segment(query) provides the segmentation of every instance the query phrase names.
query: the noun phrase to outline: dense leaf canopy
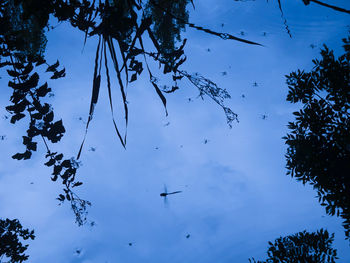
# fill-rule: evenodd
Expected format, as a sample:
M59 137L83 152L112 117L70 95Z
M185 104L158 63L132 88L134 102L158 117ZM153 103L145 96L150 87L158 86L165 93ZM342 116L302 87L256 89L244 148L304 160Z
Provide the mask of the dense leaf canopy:
M332 244L334 239L334 234L330 235L327 230L320 229L319 231L310 233L305 231L284 237L279 237L273 242L275 243L269 242L269 247L267 252L268 258L264 261L257 261L253 258L248 261L252 263L285 263L334 263L337 258L337 250L332 248Z
M345 53L338 58L325 45L321 52L322 59L313 61L314 67L311 72L300 71L294 72L287 76L287 82L289 89L287 100L293 103L302 103L302 109L294 113L296 118L294 122L290 122L288 126L290 133L284 138L288 148L286 156L288 173L304 184L309 183L317 190L319 201L325 207L327 214L341 216L344 220L345 235L350 238L350 66L349 62L350 56L350 37L344 40Z
M28 259L29 256L24 254L28 246L22 244L23 240L31 239L33 240L35 238L33 230L29 231L28 229L24 229L20 223L17 219L12 220L8 219L0 219L0 257L1 255L0 261L7 259L9 263L22 262Z

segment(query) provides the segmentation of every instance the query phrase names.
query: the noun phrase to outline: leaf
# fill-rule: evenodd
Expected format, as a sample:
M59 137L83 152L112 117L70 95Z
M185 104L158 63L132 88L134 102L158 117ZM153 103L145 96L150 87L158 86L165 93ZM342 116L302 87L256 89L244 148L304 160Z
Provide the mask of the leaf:
M36 66L39 66L45 63L47 61L41 57L40 57L36 63Z
M53 175L59 175L62 170L62 166L60 165L56 165L54 166L54 170L52 174Z
M47 94L47 93L51 91L51 88L48 88L48 86L47 82L41 86L37 89L36 88L36 92L37 96L41 97L45 97Z
M43 120L46 122L48 122L48 123L53 121L54 115L53 111L50 111L49 113L44 116Z
M52 177L51 178L52 181L56 181L58 179L58 175L55 175Z
M39 77L38 73L34 73L34 74L30 76L30 78L22 83L17 83L10 81L9 80L8 86L11 87L16 90L17 89L24 91L22 92L26 92L28 91L32 88L36 87L38 83L39 79Z
M20 75L20 73L14 70L7 70L8 75L14 78L21 76Z
M80 182L75 182L72 187L76 187L81 185L84 183Z
M107 42L109 49L113 62L117 75L119 85L123 101L124 107L125 124L127 128L128 122L128 108L126 99L126 95L121 77L117 59L117 56L116 56L112 38L110 36L108 39L107 37ZM126 135L125 133L124 142L124 146L126 143Z
M86 137L90 121L92 120L94 109L97 102L100 88L100 83L101 77L98 71L99 67L99 56L101 41L101 37L99 37L99 40L96 52L95 61L94 73L93 82L92 95L90 104L89 117L86 125L84 137L82 142L77 156L77 161L80 157L81 153Z
M28 142L27 149L31 151L36 151L37 149L37 142L30 142L29 144Z
M31 117L37 120L40 120L41 119L43 115L40 113L35 113L31 115Z
M166 106L166 99L157 85L154 80L153 81L151 77L150 80L155 89L163 104L166 112L166 116L168 116L168 114Z
M68 168L71 166L71 161L69 160L64 160L61 164L63 167Z
M59 141L62 137L65 132L65 129L63 125L62 120L59 120L51 125L50 129L46 132L46 136L51 142L55 143Z
M118 137L123 147L125 148L125 144L120 133L116 123L115 121L114 114L113 103L112 99L111 88L109 72L107 61L106 50L106 44L104 41L104 50L105 64L107 80L107 84L109 99L111 112L112 116L112 120Z
M57 199L62 202L65 200L65 196L62 194L61 193Z
M13 124L17 121L25 117L25 114L21 113L16 113L18 114L13 115L11 118L10 122Z
M57 67L59 66L59 62L58 59L56 63L52 65L47 68L46 72L55 72Z
M33 70L33 66L32 63L28 63L28 64L24 69L21 74L23 75L27 75L28 74Z
M52 77L51 75L51 79L56 79L60 78L65 77L66 73L65 75L65 67L63 70L59 71L55 71L53 75Z
M130 83L137 80L137 73L135 73L131 76Z
M25 160L30 159L30 158L32 154L31 152L27 150L28 151L26 151L23 153L18 153L12 156L13 159L22 160L22 159Z
M51 159L47 162L43 164L47 166L49 167L55 164L55 159Z
M12 156L13 159L22 160L24 158L23 154L19 153L16 154Z
M63 154L59 154L55 156L55 160L61 160L63 158Z

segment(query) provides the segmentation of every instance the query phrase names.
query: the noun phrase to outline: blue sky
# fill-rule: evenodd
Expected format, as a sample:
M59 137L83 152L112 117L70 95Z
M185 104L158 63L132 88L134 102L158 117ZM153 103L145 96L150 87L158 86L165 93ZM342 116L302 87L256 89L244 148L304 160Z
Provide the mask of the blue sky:
M4 119L0 119L0 135L6 135L5 141L0 141L0 208L2 217L19 218L24 226L35 229L36 239L29 246L30 262L74 263L107 262L248 262L248 258L264 259L268 241L304 230L313 231L324 227L336 235L334 245L338 250L340 263L350 262L349 244L344 238L341 220L327 216L319 204L311 187L302 185L286 175L284 155L286 148L281 137L287 133L286 124L293 119L292 113L299 107L285 102L287 91L284 75L299 68L309 70L312 66L311 60L318 56L320 47L325 43L340 55L341 38L345 36L349 26L349 16L311 4L306 8L301 1L282 1L284 13L293 37L286 33L276 1L251 1L243 2L206 0L196 2L196 12L191 12L190 21L200 25L239 36L242 30L245 38L262 43L264 47L223 40L189 29L183 35L189 39L185 50L189 60L182 67L189 72L198 72L229 91L232 98L226 102L239 117L240 122L228 128L223 110L208 98L201 100L195 87L186 81L180 82L180 90L167 96L169 117L165 116L162 104L145 76L128 87L128 96L130 115L127 149L121 147L113 128L107 95L106 82L102 81L102 89L81 159L82 165L78 172L79 179L84 182L77 193L93 203L89 211L89 220L96 222L95 226L77 227L68 204L59 207L56 198L62 187L49 179L50 170L44 167L44 147L40 144L39 151L28 161L11 160L11 155L22 150L21 137L25 131L25 121L14 126ZM56 117L63 119L67 132L59 145L53 145L53 149L64 152L68 156L75 156L82 140L89 107L96 39L89 39L82 53L83 35L62 24L48 34L47 60L53 62L58 58L67 71L67 77L50 83L55 95L49 99L55 110ZM167 208L159 195L165 183L170 191L183 190L180 194L170 196ZM10 93L9 88L5 88L0 99L0 116L4 116ZM114 100L117 104L116 113L121 124L120 96L115 85ZM331 2L350 9L349 2L344 0ZM152 71L161 78L161 72ZM264 121L261 115L268 115Z

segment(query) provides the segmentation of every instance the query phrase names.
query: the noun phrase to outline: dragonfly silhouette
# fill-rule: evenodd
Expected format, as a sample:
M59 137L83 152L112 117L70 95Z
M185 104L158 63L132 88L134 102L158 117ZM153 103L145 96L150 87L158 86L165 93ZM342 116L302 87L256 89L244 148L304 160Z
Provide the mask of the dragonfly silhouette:
M164 197L164 203L167 204L167 196L170 195L175 194L183 192L181 191L168 192L167 189L166 185L164 185L164 192L159 194L161 195L159 196Z

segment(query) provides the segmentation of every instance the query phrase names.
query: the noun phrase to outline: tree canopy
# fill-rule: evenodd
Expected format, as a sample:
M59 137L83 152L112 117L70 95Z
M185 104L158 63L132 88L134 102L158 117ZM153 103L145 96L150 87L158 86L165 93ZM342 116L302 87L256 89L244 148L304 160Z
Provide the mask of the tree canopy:
M268 258L263 261L257 261L253 258L248 260L251 263L319 263L334 263L337 258L337 250L331 247L334 239L334 234L329 235L327 230L321 229L315 232L309 232L305 231L284 237L279 237L273 242L268 242L269 246L267 253Z
M5 262L13 263L26 261L30 257L24 254L28 246L22 244L23 240L34 239L35 237L33 230L24 229L21 224L17 219L12 220L8 219L0 219L0 263L3 259L10 260Z
M198 73L191 74L182 68L186 60L184 49L187 40L182 38L181 33L188 27L225 40L233 40L252 45L261 45L256 42L206 28L194 24L189 21L189 9L195 7L192 0L169 1L165 0L108 0L104 1L74 0L0 0L0 68L5 68L9 79L8 86L14 90L10 99L11 104L5 108L11 115L10 122L14 124L23 119L27 120L28 128L23 138L24 151L13 155L12 158L19 160L28 160L37 149L38 140L42 140L46 148L46 165L52 168L51 181L60 181L64 187L63 192L57 198L60 202L69 201L76 217L76 222L81 226L86 220L87 208L91 203L79 197L73 190L82 184L77 178L78 161L84 146L85 136L76 157L68 158L52 149L54 144L59 142L65 133L63 121L57 118L51 105L44 100L51 91L49 81L65 77L66 71L59 61L45 61L46 32L55 28L51 24L52 19L68 23L85 34L85 41L93 37L99 38L96 50L91 100L85 131L86 136L98 100L102 78L101 69L104 68L113 122L116 134L122 146L126 147L126 134L121 134L120 124L127 128L129 116L126 93L128 87L145 71L154 90L163 104L167 115L167 102L166 95L179 89L182 80L188 80L199 90L199 96L208 96L224 110L229 127L238 120L238 116L224 103L230 96L228 92ZM328 214L341 216L344 220L345 235L350 236L349 157L350 146L349 131L349 76L350 38L344 40L345 54L337 59L326 46L322 52L322 61L314 60L315 67L311 73L300 71L292 73L287 79L290 90L287 100L293 103L300 102L304 103L304 108L296 113L296 121L288 125L291 131L285 138L288 145L287 160L287 168L292 176L305 183L310 183L317 189L320 202L325 206ZM27 246L20 243L20 239L34 239L34 232L23 228L17 220L0 220L0 240L0 255L5 255L15 262L21 262L29 258L24 253ZM302 233L277 240L273 248L269 248L270 257L275 256L282 243L286 247L296 246L295 239L306 243L303 253L317 247L307 241L320 238L328 249L326 255L332 258L336 251L329 248L334 236L329 237L327 231L321 231L314 234ZM114 109L111 96L111 72L115 72L122 100L124 119L122 124L116 122L113 115ZM306 6L312 2L345 13L350 11L317 0L303 1ZM171 85L161 86L157 75L166 74L171 76L172 81ZM153 63L160 64L160 72L154 73L149 65ZM144 45L146 40L152 43L151 47ZM283 15L281 2L278 0L279 7ZM45 74L37 73L44 70Z
M289 89L287 100L292 103L302 103L302 109L294 112L295 121L289 123L288 127L290 131L284 139L288 147L286 157L288 174L305 184L309 183L316 189L319 201L326 210L327 214L341 216L344 220L343 224L347 238L350 237L350 113L350 37L343 39L345 53L336 59L334 53L325 46L321 51L321 59L313 60L314 68L309 72L299 70L287 76L287 82Z

